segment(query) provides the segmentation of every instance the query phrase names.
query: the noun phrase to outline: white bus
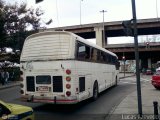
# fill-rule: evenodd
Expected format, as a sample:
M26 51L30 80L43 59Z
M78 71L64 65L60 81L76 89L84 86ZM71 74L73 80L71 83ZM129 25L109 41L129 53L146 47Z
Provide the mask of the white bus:
M22 100L33 102L53 103L62 104L74 104L92 97L95 101L98 97L98 94L103 91L112 86L117 85L117 81L119 80L119 76L118 63L117 56L113 53L93 44L82 38L72 33L63 31L45 31L47 32L42 32L34 34L30 36L25 40L20 60L21 78L22 82L21 86L21 90Z

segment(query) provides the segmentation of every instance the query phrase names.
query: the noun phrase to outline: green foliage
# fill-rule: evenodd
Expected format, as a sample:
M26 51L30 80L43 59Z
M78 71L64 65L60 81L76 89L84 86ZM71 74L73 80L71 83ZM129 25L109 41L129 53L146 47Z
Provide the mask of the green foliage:
M20 5L16 4L12 5L10 4L6 4L1 0L0 1L0 38L0 48L6 47L10 47L14 49L18 49L21 50L25 39L27 36L33 33L37 32L41 25L40 20L41 22L41 17L44 13L43 11L38 8L36 9L30 8L26 8L27 4L23 3ZM26 30L30 27L31 31Z

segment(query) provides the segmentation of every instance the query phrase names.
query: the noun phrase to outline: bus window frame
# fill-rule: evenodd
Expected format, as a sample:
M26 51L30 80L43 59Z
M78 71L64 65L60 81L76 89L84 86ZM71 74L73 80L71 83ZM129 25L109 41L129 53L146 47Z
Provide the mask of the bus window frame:
M86 44L79 41L77 41L76 44L76 55L75 53L76 57L76 60L90 62L91 60L91 46L87 45ZM86 46L85 47L85 53L84 58L79 58L78 55L79 51L78 53L79 49L79 44ZM90 48L89 49L89 54L88 56L86 53L86 49L87 51L86 47ZM87 56L87 57L86 59L86 54Z
M90 46L80 41L76 41L76 42L75 46L76 44L75 51L75 59L79 61L91 62L95 63L106 64L115 65L116 66L118 60L117 57L108 53L98 49L92 46ZM90 50L89 54L90 54L88 59L84 59L86 58L82 59L79 59L78 57L78 53L79 45L77 44L80 44L90 48ZM96 52L96 59L97 60L93 59L92 53L93 55L92 51L95 50L96 50L97 54ZM97 57L101 57L102 53L104 54L105 59L103 58L105 60L101 60L100 58ZM106 61L107 60L109 61Z

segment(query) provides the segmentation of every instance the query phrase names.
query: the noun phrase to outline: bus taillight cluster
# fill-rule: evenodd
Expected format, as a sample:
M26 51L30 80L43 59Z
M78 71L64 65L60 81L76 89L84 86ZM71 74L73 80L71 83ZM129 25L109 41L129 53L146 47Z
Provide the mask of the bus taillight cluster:
M71 77L69 76L66 77L67 85L66 83L66 88L69 89L71 88L71 84L69 82L71 81ZM67 75L70 75L71 74L71 70L69 69L67 69L66 72ZM71 91L66 91L66 95L69 97L71 95Z
M20 71L20 76L19 81L23 82L21 83L20 84L21 89L20 92L22 94L24 94L24 90L22 90L24 86L23 81L24 80L23 77L23 71Z

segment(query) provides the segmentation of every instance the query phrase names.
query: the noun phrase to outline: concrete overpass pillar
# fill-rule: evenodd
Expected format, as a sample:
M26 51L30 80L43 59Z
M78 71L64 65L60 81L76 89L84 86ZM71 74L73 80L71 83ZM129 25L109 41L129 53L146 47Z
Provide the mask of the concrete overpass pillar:
M139 59L139 68L142 69L142 61L143 60Z
M151 68L151 58L148 58L148 68Z
M102 43L103 35L103 28L101 27L95 27L94 29L96 36L96 44L102 47L103 47L103 41Z

